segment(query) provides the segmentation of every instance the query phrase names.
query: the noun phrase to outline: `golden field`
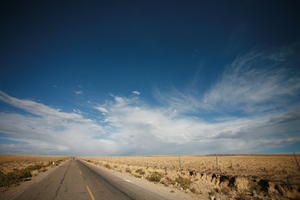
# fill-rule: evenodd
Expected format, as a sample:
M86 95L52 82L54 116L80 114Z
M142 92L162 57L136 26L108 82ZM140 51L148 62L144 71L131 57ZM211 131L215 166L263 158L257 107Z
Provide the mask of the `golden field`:
M299 158L299 154L295 155L291 154L255 154L253 155L195 155L173 156L124 156L120 157L116 156L106 157L78 157L81 159L122 173L126 173L139 178L162 184L173 189L183 190L194 195L203 196L213 199L269 199L296 199L300 198L300 170L297 164Z
M0 155L0 171L4 173L7 173L12 171L16 169L20 169L25 168L31 165L42 164L40 165L45 165L49 163L50 162L54 162L60 160L64 160L68 158L69 157L63 156L58 156L30 155Z
M0 188L6 188L12 185L18 184L22 181L30 180L32 176L35 176L40 173L46 171L50 168L58 165L65 160L69 158L65 156L53 156L31 155L0 155Z

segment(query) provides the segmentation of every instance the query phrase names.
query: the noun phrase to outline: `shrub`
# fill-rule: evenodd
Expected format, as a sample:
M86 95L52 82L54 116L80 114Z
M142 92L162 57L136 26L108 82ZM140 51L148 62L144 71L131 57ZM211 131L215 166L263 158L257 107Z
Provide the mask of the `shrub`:
M128 173L131 173L131 169L130 168L126 168L126 170L124 170Z
M190 190L192 193L196 193L196 189L195 188L191 188Z
M39 164L31 165L25 168L21 169L13 169L15 170L6 174L0 171L0 187L7 187L14 184L18 184L19 182L28 180L29 177L32 177L32 173L31 172L36 170L39 171L45 171L48 169L44 168L48 166L53 162L49 162L49 163L44 166L44 165ZM57 160L59 161L55 161L55 165L59 165L63 160Z
M143 176L135 174L133 175L137 178L141 178Z
M180 176L176 178L176 182L184 189L188 189L190 187L191 183L192 183L190 178L185 178Z
M176 181L168 177L166 177L166 181L170 184L175 185L176 183Z
M111 169L111 166L109 164L105 164L104 167L108 168L106 169Z
M15 170L6 174L5 174L1 172L0 175L0 187L7 187L13 184L17 184L24 179L32 176L29 168L24 168L26 169Z
M145 171L141 168L140 168L135 171L135 172L141 175L144 175L145 173Z
M152 182L160 182L161 178L162 178L162 174L161 174L157 172L152 172L151 175L147 176L146 179Z
M17 172L18 179L19 178L21 179L24 178L32 177L30 168L27 168L19 170L19 172Z
M38 170L42 168L43 166L39 164L35 164L37 165L31 165L26 168L31 171L34 170Z

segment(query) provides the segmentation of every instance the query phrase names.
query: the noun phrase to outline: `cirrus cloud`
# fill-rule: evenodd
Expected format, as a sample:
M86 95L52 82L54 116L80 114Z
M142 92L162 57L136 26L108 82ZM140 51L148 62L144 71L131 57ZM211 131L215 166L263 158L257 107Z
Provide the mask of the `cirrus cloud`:
M129 97L111 95L111 99L106 99L103 104L96 103L91 109L100 111L101 118L90 119L84 116L79 108L73 108L74 112L64 112L41 103L26 99L21 99L0 91L0 100L11 106L19 108L29 113L7 112L0 112L0 139L10 141L9 143L0 143L0 153L21 153L95 155L179 154L212 153L239 153L262 152L268 149L281 147L290 145L300 141L300 106L299 102L300 88L300 76L289 68L290 64L285 57L291 53L269 54L265 52L254 51L237 57L227 68L219 79L204 93L182 91L175 89L170 92L157 92L156 96L162 104L158 105L149 104L140 99L138 91L132 91L133 95Z

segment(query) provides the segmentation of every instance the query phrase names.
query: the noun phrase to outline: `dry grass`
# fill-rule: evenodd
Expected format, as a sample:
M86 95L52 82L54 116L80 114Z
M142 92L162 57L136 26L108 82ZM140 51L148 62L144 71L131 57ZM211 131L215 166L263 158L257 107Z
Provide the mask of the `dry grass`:
M290 154L283 154L275 155L269 154L271 155L243 155L217 156L218 162L218 167L216 163L216 155L209 156L197 155L178 156L133 156L115 157L117 156L109 157L85 157L85 159L89 159L95 161L104 161L110 163L120 164L134 166L139 166L147 168L175 170L183 169L183 170L190 169L206 173L215 173L217 172L235 176L256 176L276 180L286 179L287 176L292 175L299 174L299 171L294 159L294 156ZM297 156L300 162L300 157L298 154Z
M8 187L17 184L22 181L31 179L29 177L35 176L39 173L47 171L48 168L59 165L63 160L67 159L67 157L59 156L45 156L23 155L0 155L0 187Z
M215 197L219 195L232 198L243 196L247 199L268 198L276 199L295 198L300 198L299 190L300 178L299 170L293 155L289 154L282 154L280 155L199 155L175 156L137 156L115 157L82 157L80 158L102 166L109 164L115 166L114 170L125 173L128 173L138 178L142 178L152 182L159 183L174 189L184 190L198 195L202 194Z
M3 173L8 173L13 171L17 169L22 169L27 167L31 165L45 165L49 163L50 162L54 162L60 160L64 160L68 158L69 157L63 156L53 156L33 155L0 155L0 171Z

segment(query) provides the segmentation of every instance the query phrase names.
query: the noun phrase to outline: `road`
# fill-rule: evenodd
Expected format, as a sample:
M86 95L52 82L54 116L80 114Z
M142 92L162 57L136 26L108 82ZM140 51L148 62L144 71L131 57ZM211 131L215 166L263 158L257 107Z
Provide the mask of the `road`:
M132 183L111 174L100 168L88 164L82 161L76 160L70 160L60 166L54 171L39 182L33 184L24 191L21 195L16 198L16 200L89 200L127 200L131 199L156 200L164 200L166 199L154 193L144 189Z

